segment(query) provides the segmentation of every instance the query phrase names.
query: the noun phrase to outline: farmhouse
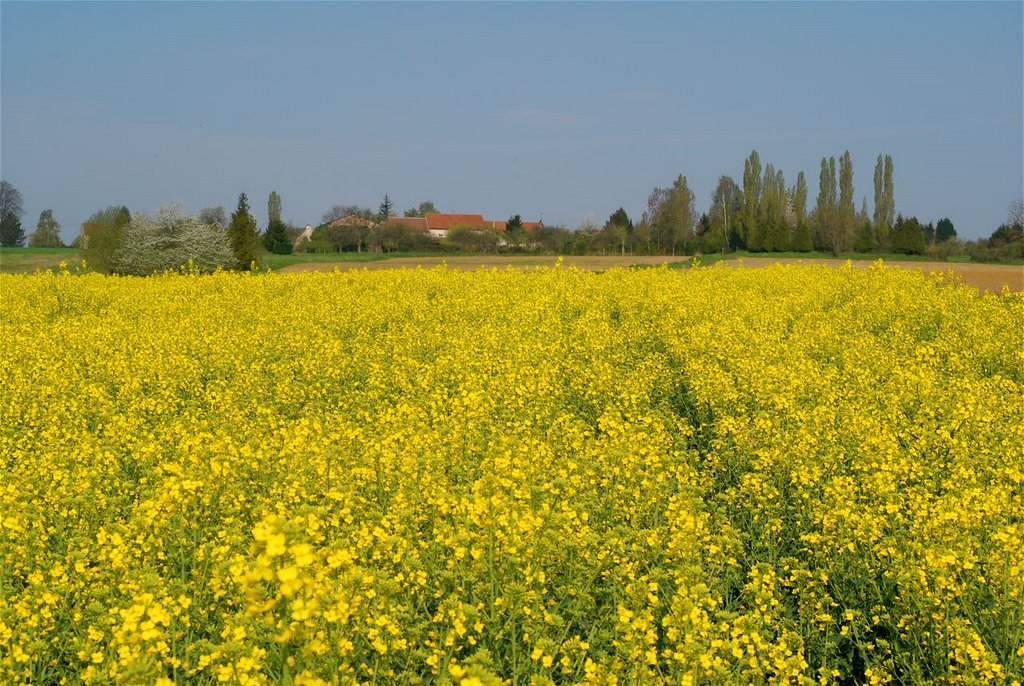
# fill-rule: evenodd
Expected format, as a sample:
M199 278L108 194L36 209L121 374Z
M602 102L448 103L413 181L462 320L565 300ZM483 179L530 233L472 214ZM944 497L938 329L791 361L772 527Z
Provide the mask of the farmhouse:
M407 227L428 233L433 239L445 239L451 229L458 228L466 228L478 230L489 230L504 234L508 223L502 220L487 220L480 214L450 213L429 213L422 217L403 217L393 216L388 218L388 223ZM352 214L327 223L328 227L357 226L373 228L378 224L367 218ZM542 222L523 222L523 228L528 232L532 232L544 225Z
M480 230L490 230L505 234L507 222L500 220L487 220L480 214L429 213L423 217L395 217L389 218L389 222L406 226L428 232L434 239L441 239L446 238L450 230L457 228L466 228ZM542 226L542 222L523 222L523 227L526 231L531 232Z

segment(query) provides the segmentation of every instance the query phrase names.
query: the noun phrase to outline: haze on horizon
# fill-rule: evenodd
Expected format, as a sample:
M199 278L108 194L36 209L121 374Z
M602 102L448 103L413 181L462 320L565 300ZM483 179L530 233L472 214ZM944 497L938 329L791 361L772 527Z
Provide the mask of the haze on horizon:
M1017 2L907 3L29 3L0 3L0 173L24 195L23 227L30 233L41 210L52 208L68 243L89 214L111 204L149 213L163 203L181 201L188 212L219 205L231 210L244 190L262 227L266 221L266 197L275 189L283 198L283 218L295 224L315 223L336 203L376 207L387 192L399 211L430 199L441 209L575 226L586 216L601 225L619 205L638 220L651 190L685 174L703 213L720 174L742 181L743 161L752 149L784 172L789 185L804 171L813 208L820 159L852 152L857 205L873 202L872 175L878 153L894 159L896 210L926 222L949 216L963 239L989 235L1024 188L1024 4Z

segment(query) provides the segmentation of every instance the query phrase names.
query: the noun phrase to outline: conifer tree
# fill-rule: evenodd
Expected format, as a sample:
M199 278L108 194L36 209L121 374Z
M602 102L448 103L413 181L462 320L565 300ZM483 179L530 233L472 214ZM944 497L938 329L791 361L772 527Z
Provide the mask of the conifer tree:
M936 242L941 243L957 237L957 233L952 222L949 218L945 217L937 221L935 228L935 236Z
M379 207L379 219L380 223L387 223L389 217L394 216L393 205L387 193L385 195Z
M259 237L255 219L250 211L246 194L242 192L239 197L237 208L232 214L227 232L230 245L235 258L235 268L242 270L249 270L256 259L259 242Z
M264 236L264 246L270 252L276 254L291 254L293 250L292 243L288 237L285 224L278 218L270 221L266 232Z

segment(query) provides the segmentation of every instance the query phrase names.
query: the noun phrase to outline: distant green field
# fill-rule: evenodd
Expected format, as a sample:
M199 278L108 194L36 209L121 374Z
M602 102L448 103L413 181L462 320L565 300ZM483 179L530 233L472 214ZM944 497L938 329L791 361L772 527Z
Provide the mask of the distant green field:
M0 248L0 272L11 273L30 273L41 270L51 270L59 268L60 262L66 262L70 270L81 266L82 258L80 249L74 248Z
M937 261L955 263L969 263L973 261L966 255L951 255L946 258L942 259L926 255L911 255L892 253L843 253L836 255L826 252L758 252L738 251L724 255L719 253L702 255L698 258L701 264L706 266L720 261L744 258L801 259L828 259L877 261L881 259L887 262L930 262ZM690 262L683 262L678 266L689 266Z
M297 264L349 262L374 262L396 258L415 257L443 257L464 253L409 251L403 252L380 253L366 252L361 253L343 252L321 253L297 253L289 255L280 255L265 253L260 256L260 261L265 267L275 270Z

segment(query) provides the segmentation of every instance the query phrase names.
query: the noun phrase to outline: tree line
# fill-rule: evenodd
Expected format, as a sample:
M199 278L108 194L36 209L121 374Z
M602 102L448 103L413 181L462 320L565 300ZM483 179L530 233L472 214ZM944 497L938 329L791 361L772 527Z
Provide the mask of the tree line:
M978 261L1009 261L1024 258L1024 200L1012 202L1006 220L986 239L961 241L951 220L944 218L928 223L896 213L892 156L878 154L873 177L873 209L869 214L867 196L856 210L853 165L849 151L821 160L817 198L810 209L807 179L801 170L790 187L781 168L762 163L756 149L745 159L741 185L725 174L719 178L706 211L698 215L695 195L684 175L678 175L671 184L651 190L642 217L635 223L620 206L602 226L587 217L577 227L543 226L526 233L519 215L510 216L504 231L454 226L443 240L436 240L417 229L389 220L396 215L394 204L386 193L376 212L357 205L336 205L323 214L321 222L304 241L298 240L303 230L281 220L281 196L275 191L268 196L266 230L260 231L243 192L230 218L223 207L204 207L195 218L185 214L179 205L162 207L152 216L129 212L127 207L112 206L97 211L86 221L72 246L82 249L89 265L103 272L137 274L181 266L190 260L196 269L230 268L251 269L264 251L286 255L296 249L308 252L416 251L489 253L510 252L573 254L646 254L681 255L739 251L762 252L894 253L931 255L939 259L962 254ZM41 211L35 230L27 235L21 224L23 202L20 192L5 180L0 183L0 247L61 247L60 226L51 209ZM438 210L429 199L405 210L404 217L421 217Z

